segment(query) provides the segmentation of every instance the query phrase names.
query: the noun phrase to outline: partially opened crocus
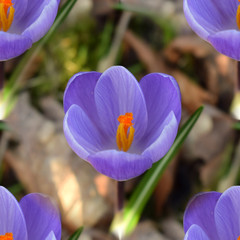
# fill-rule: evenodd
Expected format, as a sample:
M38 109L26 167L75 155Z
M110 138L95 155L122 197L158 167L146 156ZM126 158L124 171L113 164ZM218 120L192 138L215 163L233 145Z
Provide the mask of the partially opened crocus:
M186 209L184 216L184 229L186 233L184 240L239 240L240 238L240 186L233 186L225 191L224 193L214 192L207 192L201 193L197 195L191 200Z
M184 0L184 12L187 20L192 29L202 38L212 44L212 45L217 51L230 57L237 60L240 60L240 4L239 0Z
M152 73L147 75L141 79L140 84L128 70L120 66L113 66L103 73L95 72L82 72L78 73L71 78L66 88L64 96L64 109L66 114L63 122L65 136L72 149L83 159L89 162L99 172L117 180L125 180L136 177L151 167L153 163L162 158L168 151L173 143L176 136L181 116L181 98L179 88L175 79L171 76L160 73Z
M0 185L0 240L60 240L61 238L61 225L59 212L51 200L47 196L37 193L29 194L22 198L20 202L18 203L14 196L6 189Z
M23 53L32 46L32 44L42 38L50 28L53 23L57 13L58 7L60 0L0 0L0 61L8 60L17 56Z

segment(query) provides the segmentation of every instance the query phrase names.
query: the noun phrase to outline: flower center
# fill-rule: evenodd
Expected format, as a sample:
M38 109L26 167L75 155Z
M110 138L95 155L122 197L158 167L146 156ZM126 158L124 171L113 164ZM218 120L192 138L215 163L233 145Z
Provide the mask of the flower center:
M13 240L13 233L7 233L4 235L0 235L0 240Z
M13 6L12 0L0 0L0 30L7 32L11 26L13 21L15 10Z
M236 239L239 240L240 240L240 236Z
M116 139L117 145L119 149L126 152L131 146L134 136L135 129L134 129L132 125L134 124L132 123L133 117L133 113L126 113L125 115L121 115L117 118L120 123L117 130Z

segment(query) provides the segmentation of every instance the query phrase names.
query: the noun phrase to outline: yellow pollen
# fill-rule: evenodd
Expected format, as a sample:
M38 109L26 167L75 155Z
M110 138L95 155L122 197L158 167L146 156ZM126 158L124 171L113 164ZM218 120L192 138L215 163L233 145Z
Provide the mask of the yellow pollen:
M13 4L11 0L0 0L0 30L7 32L11 26L13 21L15 10L13 6Z
M4 235L0 235L0 240L13 240L13 233L7 233Z
M132 121L133 119L133 113L126 113L125 115L121 115L117 118L120 123L117 130L116 139L117 145L119 149L126 152L131 146L134 136L135 129L134 129Z

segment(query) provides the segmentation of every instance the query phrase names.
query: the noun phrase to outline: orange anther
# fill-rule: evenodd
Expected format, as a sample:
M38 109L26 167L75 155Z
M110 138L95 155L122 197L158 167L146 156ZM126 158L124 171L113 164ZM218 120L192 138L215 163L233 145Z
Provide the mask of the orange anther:
M0 240L13 240L13 233L7 233L4 235L0 235Z
M128 151L132 143L134 136L135 129L132 127L133 123L132 122L133 118L133 114L131 113L126 113L125 115L121 115L117 118L120 123L117 130L116 139L117 145L119 149L119 150Z
M8 7L13 5L12 0L0 0L0 4L1 3L7 6L8 6Z
M8 31L12 24L14 16L15 10L13 7L13 4L11 0L0 0L0 31L2 30L6 32L7 31Z
M127 131L129 127L133 125L132 121L133 119L133 113L126 113L125 115L120 115L118 118L119 123L120 121L120 125L121 123L124 124L124 128L127 135Z

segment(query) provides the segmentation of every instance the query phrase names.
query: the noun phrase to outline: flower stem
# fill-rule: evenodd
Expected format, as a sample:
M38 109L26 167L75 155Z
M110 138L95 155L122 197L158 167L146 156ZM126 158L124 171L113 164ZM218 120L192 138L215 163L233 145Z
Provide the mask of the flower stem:
M120 212L123 208L124 204L124 183L126 182L122 181L117 181L117 191L116 206L116 212Z
M240 61L238 61L237 64L237 85L236 88L237 86L237 91L240 91Z
M0 61L0 92L3 88L4 84L4 62Z
M237 118L235 119L240 120L240 63L238 60L237 62L237 77L234 79L236 79L235 83L233 87L234 87L234 96L231 104L230 111L234 118Z

